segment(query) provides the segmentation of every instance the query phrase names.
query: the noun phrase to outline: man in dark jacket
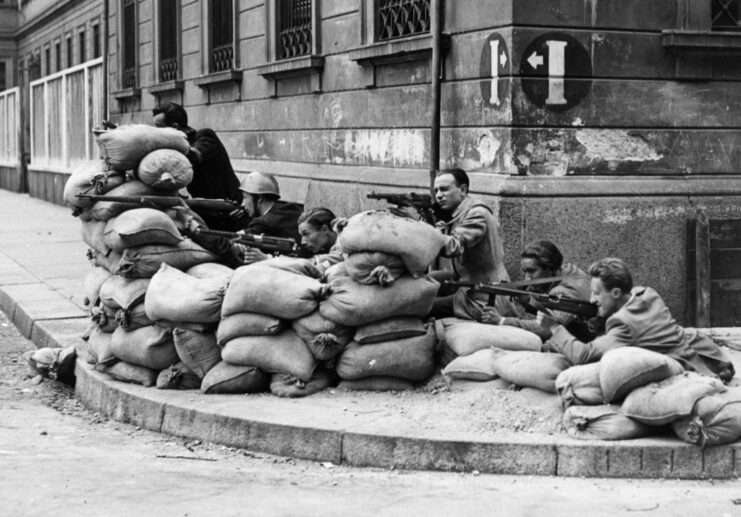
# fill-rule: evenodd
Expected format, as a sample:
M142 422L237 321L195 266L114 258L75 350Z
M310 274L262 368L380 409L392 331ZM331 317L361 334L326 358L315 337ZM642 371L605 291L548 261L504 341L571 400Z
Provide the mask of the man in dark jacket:
M154 124L158 127L172 127L185 133L190 145L187 156L193 167L193 180L187 187L188 194L196 198L221 199L233 201L238 204L242 202L242 194L239 188L239 181L233 169L228 155L222 143L214 131L208 128L196 130L189 126L187 114L183 107L176 103L166 102L153 108ZM236 210L233 214L199 213L210 228L232 231L239 229L241 212Z

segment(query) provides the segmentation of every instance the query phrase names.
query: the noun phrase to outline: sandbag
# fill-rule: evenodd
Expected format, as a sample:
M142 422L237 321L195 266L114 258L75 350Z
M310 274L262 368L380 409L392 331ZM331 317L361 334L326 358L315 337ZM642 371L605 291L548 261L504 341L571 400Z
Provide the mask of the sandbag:
M91 319L97 326L100 331L108 333L112 333L119 325L116 319L116 314L119 309L108 307L100 303L91 307L89 312Z
M161 128L149 125L139 124L123 125L111 130L96 130L96 141L105 162L110 169L123 170L134 170L143 158L154 150L161 149L172 149L185 155L190 147L185 133L175 128Z
M197 264L217 260L216 256L191 240L186 238L175 246L161 245L149 245L125 249L115 273L128 278L151 278L159 269L163 262L179 270L185 270Z
M196 375L201 379L217 364L221 361L221 350L216 343L216 338L214 332L200 332L179 328L174 328L173 333L174 344L177 353L182 362Z
M469 355L479 350L494 347L503 350L541 352L542 340L535 334L524 329L505 325L493 325L454 318L443 318L435 322L437 335L440 345L442 363L447 364L456 357Z
M183 240L173 220L163 212L152 208L133 208L106 222L103 239L106 246L122 254L123 249L152 244L176 245Z
M363 284L379 284L383 286L387 286L406 273L406 269L400 256L381 252L360 252L349 255L345 258L345 268L350 277L357 282Z
M65 183L63 194L63 200L66 204L83 209L88 209L92 207L94 203L92 200L76 197L79 195L101 195L124 183L126 179L125 172L113 170L107 170L107 166L103 160L88 160L80 164L72 173Z
M192 165L188 159L182 152L170 149L157 149L144 156L138 164L136 176L142 182L157 189L176 190L187 186L192 182L194 173Z
M389 286L359 284L348 277L338 277L329 284L329 296L320 303L320 312L322 316L338 324L351 327L364 325L394 316L424 316L430 312L440 283L428 277L414 278L405 275Z
M567 408L573 405L601 405L604 401L602 390L600 384L600 362L596 362L587 364L571 366L560 373L555 380L556 391L561 399L563 408Z
M222 346L229 341L238 337L254 335L272 335L280 332L287 326L277 317L254 313L244 312L242 313L233 314L222 319L219 323L216 335L218 345Z
M84 295L83 302L85 306L90 307L96 304L102 284L108 280L112 275L108 270L102 267L94 266L87 274L83 282L83 291Z
M426 335L381 343L360 345L352 341L340 356L337 365L337 374L344 380L353 380L369 377L381 376L402 378L414 381L424 381L433 375L435 367L434 360L434 353L436 341L434 331L431 324Z
M113 364L119 360L112 350L111 342L112 340L112 333L105 332L98 328L94 328L87 339L88 348L88 352L95 360L95 364L101 364L107 366Z
M493 365L496 352L493 348L489 348L476 351L472 354L455 358L442 370L443 374L454 379L469 380L482 382L497 379L498 375L494 369Z
M128 332L119 327L113 333L111 339L111 348L114 355L123 361L160 371L179 361L174 344L171 330L155 325L148 327L144 327Z
M321 391L331 386L334 382L336 377L333 371L325 368L317 368L309 381L305 382L298 379L289 374L281 373L274 373L271 378L270 386L270 390L274 395L285 398L294 398L305 397Z
M657 382L685 371L680 363L667 355L641 348L628 346L607 351L600 360L600 384L605 402L612 402L621 400L634 389L652 382Z
M425 274L429 265L435 260L444 245L444 237L438 229L424 222L396 216L387 211L366 211L350 217L341 229L338 239L343 252L349 255L360 252L381 252L399 256L412 276L421 276Z
M587 406L575 406L568 407L564 413L562 421L568 435L574 438L584 440L619 440L639 438L651 435L653 431L651 427L645 425L622 414L619 406L611 405Z
M157 389L173 389L186 390L199 389L201 385L201 378L193 372L183 363L179 362L159 372L156 382Z
M89 249L87 252L87 257L95 267L101 267L107 270L109 273L114 274L118 268L122 255L112 251L107 256L95 250Z
M128 210L139 208L136 204L113 201L99 200L86 213L87 217L93 220L103 221L107 221L119 215ZM140 196L163 195L166 193L156 190L136 180L128 181L105 193L104 196Z
M148 286L150 282L149 279L128 279L117 275L113 275L101 285L99 296L101 303L106 306L113 309L129 309L143 301L147 292Z
M103 221L89 221L81 223L81 236L83 241L93 250L106 256L110 253L112 249L105 241L105 230L107 223Z
M344 261L342 261L333 265L326 269L324 273L321 278L324 283L330 284L334 279L342 277L349 278L349 274L346 267Z
M741 388L735 388L719 394L703 397L696 402L690 415L679 419L672 423L673 430L679 438L689 443L698 445L702 447L720 445L733 442L741 438Z
M327 288L316 279L276 268L263 265L259 262L237 268L226 291L221 314L223 318L241 312L256 312L290 320L297 319L315 311Z
M210 278L219 277L225 280L225 284L229 282L234 272L232 268L222 264L214 262L206 262L204 263L195 265L189 268L184 272L189 275L198 278Z
M282 256L275 257L272 257L260 262L260 265L272 267L285 271L306 276L317 279L321 278L322 274L311 259Z
M288 373L303 381L309 381L317 363L304 341L291 329L287 329L279 334L266 336L245 336L234 339L225 344L222 350L222 359L231 364L247 366L255 366L266 372L275 373Z
M225 287L224 278L218 277L200 279L187 274L164 263L151 279L145 300L145 307L148 317L153 320L183 321L203 323L214 323L219 322Z
M550 393L556 393L555 381L559 374L572 364L561 354L524 351L513 351L495 350L494 371L502 378L516 385L535 388Z
M423 335L427 332L424 324L421 318L410 316L400 316L398 317L392 317L369 323L358 328L357 329L353 338L358 344L369 344Z
M156 384L159 371L143 366L120 361L110 366L106 367L103 371L114 379L123 382L138 384L147 387L151 387Z
M141 302L128 309L118 309L115 314L115 321L118 326L129 332L142 327L153 325L155 322L147 316L144 303Z
M338 385L336 389L350 391L370 391L375 392L398 391L410 391L415 389L414 382L404 379L391 377L377 376L375 377L367 377L355 380L342 380Z
M336 324L325 318L318 311L314 311L313 313L293 321L292 326L294 330L304 341L308 346L315 358L319 360L328 360L338 355L350 341L354 333L354 329Z
M622 405L622 411L625 415L648 425L664 425L690 415L695 404L700 398L722 392L726 389L719 379L703 376L694 372L687 372L667 378L660 382L650 384L637 388L627 395Z
M266 392L269 388L271 376L253 366L242 366L234 365L221 361L208 371L201 384L201 391L207 394L248 394Z

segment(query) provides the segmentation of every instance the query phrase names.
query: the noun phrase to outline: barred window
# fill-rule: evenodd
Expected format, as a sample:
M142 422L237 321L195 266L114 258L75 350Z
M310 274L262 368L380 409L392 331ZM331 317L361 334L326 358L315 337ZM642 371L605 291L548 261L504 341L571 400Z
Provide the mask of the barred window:
M376 0L376 40L381 41L430 32L430 0Z
M741 30L740 19L740 0L711 0L711 26L713 31L737 31Z
M311 54L312 50L312 0L278 0L277 19L277 59L286 59Z
M85 36L85 32L81 31L78 36L79 40L79 62L83 64L86 60L86 53Z
M101 56L101 48L100 27L99 23L92 26L92 48L93 58L97 58Z
M232 0L211 0L210 3L210 56L209 71L213 73L230 70L234 68L234 42L233 5Z
M178 78L178 67L179 63L178 48L178 0L160 0L159 5L159 78L160 82L170 81Z
M123 65L122 76L123 74L122 88L132 88L137 86L137 31L136 8L136 0L123 0L122 5L122 22L123 54L122 59Z

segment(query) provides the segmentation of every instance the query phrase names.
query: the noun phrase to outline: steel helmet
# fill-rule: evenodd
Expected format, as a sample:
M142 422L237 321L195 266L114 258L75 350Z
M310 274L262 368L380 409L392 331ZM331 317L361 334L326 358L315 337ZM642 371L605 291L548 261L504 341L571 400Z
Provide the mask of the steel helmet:
M274 195L280 197L279 187L276 179L271 174L259 172L251 172L240 180L240 190L241 190L249 194L260 195Z

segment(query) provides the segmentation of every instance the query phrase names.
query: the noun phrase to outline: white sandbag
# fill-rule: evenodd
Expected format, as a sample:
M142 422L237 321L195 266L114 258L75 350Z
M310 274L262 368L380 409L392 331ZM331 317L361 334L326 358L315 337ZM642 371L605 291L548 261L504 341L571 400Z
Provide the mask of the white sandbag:
M600 383L605 402L612 402L621 400L631 391L652 382L657 382L684 372L682 365L674 359L664 354L637 347L628 346L611 350L605 353L600 360Z
M438 229L424 222L396 216L387 211L367 211L355 215L349 218L341 229L338 239L343 252L349 255L360 252L382 252L401 257L408 271L414 276L420 276L425 274L429 265L435 260L444 245L444 237Z
M171 330L157 325L145 327L128 332L119 327L113 332L111 340L111 348L115 356L126 362L157 370L162 370L175 363L179 360L175 349Z
M412 316L423 317L430 312L439 287L439 283L428 277L413 278L405 275L388 286L359 284L348 277L338 277L329 284L329 296L320 303L320 312L324 317L341 325L352 327L364 325L394 316Z
M116 273L127 278L151 278L159 269L163 263L180 270L185 270L197 264L218 260L216 256L191 240L186 238L175 246L161 245L148 245L125 249L120 260Z
M63 199L65 203L71 206L89 210L94 204L92 200L76 197L79 195L102 195L125 182L126 179L124 171L108 170L104 160L89 160L81 163L72 173L65 183L63 194Z
M327 268L322 276L322 282L329 284L334 280L341 277L349 278L349 274L346 267L346 265L343 261L335 264Z
M109 375L114 379L123 382L139 384L145 387L151 387L155 385L157 380L158 374L157 370L134 364L128 363L123 361L119 361L112 365L105 368L103 372Z
M150 326L156 323L147 316L143 301L127 309L118 309L115 313L114 319L117 325L128 332L135 330L142 327Z
M222 346L229 341L238 337L253 335L273 335L278 333L285 329L286 325L283 321L276 317L262 314L245 312L233 314L222 319L219 323L216 335L218 345Z
M328 360L340 354L345 347L350 341L354 333L354 329L349 327L344 327L324 318L318 311L314 311L313 313L293 321L292 326L294 330L305 342L317 360L323 361Z
M128 279L117 275L113 275L101 285L99 292L99 297L102 304L113 309L128 309L140 303L144 300L150 281L149 279Z
M452 360L441 372L449 378L455 379L476 381L483 382L497 379L498 375L494 368L494 360L497 354L493 348L489 348L476 351L470 355L460 356Z
M134 208L123 213L105 223L103 239L106 246L120 253L127 248L153 244L176 245L184 240L172 219L162 211L150 208Z
M83 282L83 289L84 297L83 302L85 306L90 307L95 304L99 296L100 289L103 283L107 281L112 275L109 271L102 267L96 266L90 269Z
M118 323L116 320L116 314L119 309L109 307L101 303L98 303L90 308L89 313L92 321L100 331L109 333L114 331L118 327Z
M406 273L406 268L400 256L381 252L358 252L345 257L345 267L350 277L357 282L363 284L379 284L383 286L387 286Z
M108 366L118 361L118 359L113 352L111 346L111 340L112 334L102 331L98 328L94 328L87 339L88 348L88 352L95 360L95 364L100 364L106 366Z
M681 439L689 443L698 445L702 447L720 445L733 442L741 438L741 388L730 388L725 392L701 398L696 402L690 415L679 419L672 423L673 430Z
M653 432L652 428L622 414L619 406L611 405L587 406L575 406L570 407L565 411L562 422L569 436L583 440L619 440L632 439L650 436Z
M555 381L559 374L572 364L561 354L524 351L512 351L496 350L494 361L494 371L502 378L516 385L535 388L550 393L556 393Z
M595 362L586 364L572 366L561 372L556 379L555 384L556 390L562 401L563 408L567 408L573 405L599 405L603 404L604 400L600 382L600 362Z
M206 262L204 263L195 265L189 268L185 271L188 275L198 278L208 278L219 277L225 280L225 286L229 281L234 273L234 269L222 264L214 262Z
M700 398L724 392L726 388L719 379L703 376L694 372L686 372L680 375L676 375L657 383L653 383L637 388L627 395L622 405L622 413L629 417L649 425L664 425L690 415L695 404Z
M109 273L114 274L117 269L122 256L121 254L112 251L106 255L97 251L92 249L87 249L87 257L94 266L106 269Z
M246 394L259 393L268 391L271 378L270 374L267 374L258 368L251 366L244 366L234 365L222 361L211 368L204 378L201 385L201 391L207 394Z
M148 185L158 189L175 190L188 186L193 179L193 170L192 165L188 159L182 152L169 149L159 149L151 152L142 158L137 168L136 178Z
M357 328L353 340L360 344L369 344L417 336L425 335L427 331L421 318L409 316L401 316L388 318L367 324Z
M455 318L444 318L435 321L437 336L439 341L443 365L447 364L458 356L467 356L479 350L493 347L504 350L540 352L543 341L535 334L524 329L505 325L493 325Z
M151 278L145 300L145 309L149 318L155 321L161 320L194 322L201 323L215 323L219 321L225 289L224 280L219 277L201 279L187 275L181 271L163 263L157 273Z
M315 311L326 290L326 286L314 278L271 267L265 266L261 262L237 268L227 289L222 308L222 318L241 312L256 312L290 320L297 319Z
M81 236L83 241L93 250L106 256L111 252L112 248L105 242L105 230L107 223L103 221L89 221L81 223Z
M271 257L259 263L262 266L267 266L317 279L321 278L322 274L311 259L283 256L279 256L275 257Z
M183 363L201 379L217 364L221 361L221 350L216 343L216 338L214 332L200 332L179 328L173 330L174 345L178 355Z
M162 128L141 124L123 125L111 130L96 131L98 146L101 152L101 156L105 161L109 168L119 170L131 170L136 168L141 160L148 154L157 149L171 149L186 154L190 147L185 133L177 129L171 128Z
M103 221L107 221L115 217L128 210L141 207L135 204L116 201L99 200L86 213L87 217L93 220ZM104 196L141 196L164 195L164 193L133 179L122 184L105 193Z

